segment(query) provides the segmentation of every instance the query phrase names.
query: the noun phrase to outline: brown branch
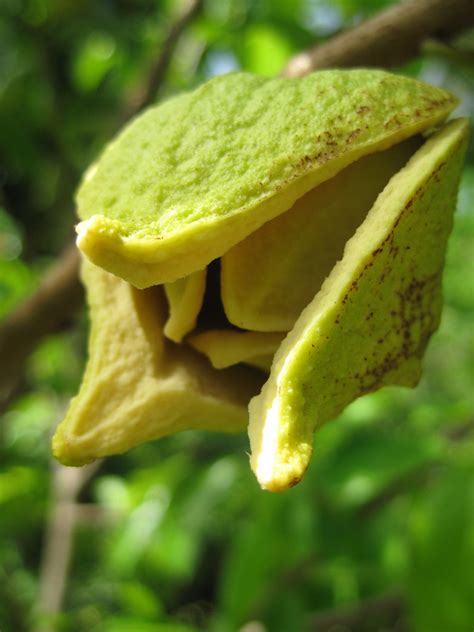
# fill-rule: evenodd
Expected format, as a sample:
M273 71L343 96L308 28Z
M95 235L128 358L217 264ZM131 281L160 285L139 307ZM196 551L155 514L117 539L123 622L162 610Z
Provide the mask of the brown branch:
M424 40L429 37L445 38L453 36L474 24L474 3L470 0L410 0L388 9L377 16L292 59L283 72L283 76L298 76L319 68L339 66L369 66L390 67L408 60L417 55ZM0 407L17 382L25 359L36 346L43 335L57 330L67 316L73 314L78 302L63 299L77 293L77 257L75 261L76 270L70 268L67 276L59 274L68 262L67 256L60 258L51 273L33 296L10 315L6 322L0 326L0 357L10 359L13 363L9 369L5 365L0 372ZM182 32L201 7L202 0L197 0L189 6L165 39L162 54L151 70L150 77L142 90L127 107L129 116L135 114L142 108L150 103L164 79L171 55ZM54 310L62 303L62 308L56 317ZM13 360L14 353L19 353L19 361ZM52 283L51 276L58 279L57 284ZM43 285L48 285L48 291L44 291Z
M43 337L58 331L71 318L83 301L83 291L78 278L79 264L79 257L75 244L70 244L44 278L40 286L32 296L18 306L0 325L0 357L2 361L0 368L0 412L9 404L19 383L25 360L36 347ZM185 29L198 14L202 8L203 0L191 0L177 19L170 27L156 61L152 66L143 86L125 106L119 119L123 122L136 114L151 103L163 82L177 44Z
M202 10L203 0L195 0L188 3L182 14L171 26L161 48L160 55L153 64L143 83L135 93L133 93L125 107L121 117L124 122L133 117L145 107L153 102L160 87L163 85L167 71L177 44L182 34L186 28Z
M83 290L78 278L78 256L76 246L69 246L45 276L36 292L9 315L0 328L0 356L2 360L0 366L0 409L9 399L17 384L25 360L31 352L44 337L58 331L71 317L82 302Z
M12 358L7 369L6 362L0 369L0 404L3 397L8 399L17 382L25 359L44 334L51 333L69 316L73 313L81 302L83 293L78 279L79 257L76 247L72 244L55 264L40 287L32 297L11 314L0 329L0 357ZM83 520L85 510L90 518L92 512L78 503L81 492L100 467L101 460L92 464L81 468L67 468L57 463L53 464L51 509L46 529L41 563L37 609L39 614L50 616L61 612L69 571L76 525ZM183 32L202 7L202 0L192 0L178 19L170 28L157 61L152 67L142 90L124 108L123 118L133 116L151 102L164 79L178 40ZM51 632L53 628L47 621L38 627L37 632ZM99 518L96 511L93 519Z
M334 37L327 42L310 49L294 57L283 71L284 76L292 77L306 74L312 70L331 67L382 67L389 68L401 65L420 54L424 42L429 38L447 40L470 26L474 25L474 0L409 0L396 5L355 27Z
M37 292L11 315L0 329L0 356L7 357L4 351L9 351L14 364L0 369L0 381L6 397L16 385L24 360L42 336L53 331L63 322L64 317L73 314L82 299L82 290L78 279L79 257L76 247L72 244L56 263ZM61 611L68 575L76 526L84 517L84 508L78 502L80 493L97 471L102 462L98 461L90 465L80 468L67 468L58 464L53 464L52 487L52 504L45 535L39 582L38 609L40 614L53 615ZM203 0L192 0L178 19L170 28L158 58L151 68L143 87L124 108L122 119L129 118L151 103L164 79L177 42L184 30L201 9ZM48 632L53 629L46 622L36 632Z

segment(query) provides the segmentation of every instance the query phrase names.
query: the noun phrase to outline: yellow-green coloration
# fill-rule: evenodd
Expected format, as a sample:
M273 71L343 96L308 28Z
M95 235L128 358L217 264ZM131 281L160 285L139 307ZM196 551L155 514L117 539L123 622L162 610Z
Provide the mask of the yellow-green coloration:
M252 366L268 373L270 372L273 360L274 354L261 355L252 357L246 360L245 364Z
M285 334L277 333L243 332L228 330L211 330L192 335L186 340L194 348L207 356L215 368L225 368L242 362L269 370L268 358L272 358Z
M305 309L276 354L269 379L259 395L250 404L251 465L262 487L272 490L282 490L295 484L303 477L311 455L314 429L335 417L354 399L387 384L416 386L421 370L421 359L430 336L438 326L441 309L441 279L446 242L450 233L458 183L467 142L468 126L464 119L449 124L427 141L402 170L392 178L355 234L347 243L342 261L337 264L314 299Z
M304 308L312 299L333 267L342 256L345 244L361 223L377 197L392 176L402 168L421 143L420 137L414 137L387 150L360 159L329 180L316 187L298 200L290 210L266 224L232 249L222 257L222 301L229 321L238 327L258 331L289 331Z
M194 92L173 99L137 117L113 142L86 175L78 194L79 216L78 245L89 260L82 273L88 293L92 327L87 368L82 385L54 439L54 454L66 464L81 464L185 428L236 430L245 428L250 398L251 464L263 489L282 490L301 480L312 453L313 430L334 417L354 399L386 384L414 386L420 377L421 358L440 317L442 268L468 132L465 120L454 121L435 133L457 101L443 90L416 81L375 70L331 70L298 79L267 79L237 73L213 79ZM259 396L263 370L271 373Z
M164 284L164 288L169 308L169 316L164 327L164 335L177 343L181 342L184 336L194 329L203 302L206 283L206 270L200 270L188 276L171 283Z
M161 287L139 291L122 280L85 261L82 277L87 289L92 328L89 345L89 360L79 394L72 402L66 417L57 429L53 442L54 455L62 462L69 465L82 465L99 457L123 452L138 444L175 432L187 429L204 429L226 431L244 430L247 423L247 406L249 397L257 393L261 384L260 377L239 366L218 372L201 356L191 349L179 346L165 339L162 332L166 316L166 306Z
M192 93L182 95L148 111L131 123L107 148L97 163L87 173L77 196L79 217L83 220L78 226L78 246L93 262L140 288L176 280L203 268L268 221L290 208L296 199L365 155L385 149L442 121L456 104L455 98L445 91L411 79L374 70L330 70L295 79L268 79L240 73L215 78Z

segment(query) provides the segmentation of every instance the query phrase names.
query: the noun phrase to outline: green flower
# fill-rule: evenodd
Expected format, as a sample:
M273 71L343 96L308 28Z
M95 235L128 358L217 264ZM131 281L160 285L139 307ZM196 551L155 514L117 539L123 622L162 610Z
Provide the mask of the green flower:
M441 126L457 102L449 93L414 80L373 70L323 71L301 79L266 79L239 73L216 78L196 90L148 110L126 128L87 172L78 194L78 246L85 255L83 273L92 319L88 364L80 391L54 436L54 454L65 464L79 465L179 430L195 428L229 431L245 429L250 418L251 465L263 489L282 490L300 481L310 460L314 429L338 415L353 399L387 384L415 386L420 376L422 355L440 319L442 270L468 134L467 122L462 119Z

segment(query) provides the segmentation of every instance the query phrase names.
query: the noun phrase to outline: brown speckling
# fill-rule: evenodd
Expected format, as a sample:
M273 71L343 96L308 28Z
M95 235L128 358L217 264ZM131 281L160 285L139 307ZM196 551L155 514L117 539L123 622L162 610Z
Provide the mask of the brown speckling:
M393 129L398 128L402 126L402 122L400 120L398 115L394 115L394 116L387 120L384 124L384 128L387 129Z
M440 172L446 164L446 161L442 161L438 166L430 175L427 180L428 183L431 179L435 179L437 181L441 180L440 179L439 174Z
M351 144L356 137L359 136L362 131L361 128L357 128L351 132L350 133L347 137L346 142L347 144Z
M319 152L315 157L314 160L320 164L322 164L331 160L336 157L337 154L333 151L327 151L323 152Z
M357 381L361 393L368 393L375 390L384 384L385 376L399 368L409 357L421 357L431 336L438 324L436 316L432 312L430 307L435 301L439 286L439 272L425 278L412 278L406 282L403 276L402 287L396 294L398 298L398 306L391 309L389 313L393 323L388 325L387 335L396 335L399 341L397 350L388 351L381 360L375 347L370 354L373 359L371 365L368 356L363 357L368 366L364 374L354 374L353 378ZM380 346L387 340L385 335L376 339L376 345ZM382 273L381 280L392 270L386 267ZM365 321L369 321L374 315L373 310L365 316ZM383 246L373 252L374 257L384 250ZM399 247L394 247L396 253Z

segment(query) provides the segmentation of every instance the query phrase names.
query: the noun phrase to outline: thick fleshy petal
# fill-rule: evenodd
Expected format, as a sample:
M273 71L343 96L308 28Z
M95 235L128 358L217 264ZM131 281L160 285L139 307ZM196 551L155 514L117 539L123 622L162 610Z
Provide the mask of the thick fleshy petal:
M456 104L455 98L443 90L412 79L375 70L325 70L299 79L270 79L239 73L214 78L193 92L179 96L149 110L135 120L107 147L99 161L87 173L77 196L79 217L83 220L78 227L78 247L96 264L141 288L176 280L203 268L269 220L290 209L296 199L365 155L385 149L442 121Z
M289 331L304 308L313 298L338 260L342 258L345 244L354 233L391 177L402 168L421 143L421 138L417 136L384 151L360 159L329 180L316 187L298 200L290 210L266 224L222 256L222 301L229 321L240 328L258 331Z
M250 332L227 330L210 330L188 336L187 342L194 348L207 356L215 368L225 368L240 363L244 363L269 369L268 358L273 356L284 337L283 333L261 332Z
M303 312L276 355L270 376L260 395L251 401L249 433L252 451L251 464L262 487L277 491L293 486L302 478L311 457L314 429L336 416L354 399L387 384L414 386L419 379L423 354L430 337L438 326L441 312L441 280L447 239L451 230L458 184L468 137L468 121L461 119L449 124L429 139L402 170L392 178L351 240L347 243L342 260L334 268L318 294Z
M169 315L164 327L164 332L165 336L177 343L181 342L184 336L193 330L196 325L197 319L203 303L206 285L206 270L204 269L171 283L164 284L164 289L169 308Z
M199 354L165 339L162 332L167 312L162 287L139 291L122 280L85 261L82 274L87 290L91 322L89 349L89 359L79 394L73 399L65 418L59 426L53 440L53 451L57 459L68 465L81 465L99 457L123 452L143 442L186 429L204 429L224 431L244 430L247 423L247 404L250 397L257 392L262 379L258 372L236 367L218 372Z

